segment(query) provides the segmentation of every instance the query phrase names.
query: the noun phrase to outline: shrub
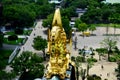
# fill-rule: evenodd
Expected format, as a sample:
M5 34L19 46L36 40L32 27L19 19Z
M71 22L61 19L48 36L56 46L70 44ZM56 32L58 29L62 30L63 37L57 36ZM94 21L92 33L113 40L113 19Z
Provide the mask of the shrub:
M23 34L23 29L17 28L16 30L15 28L15 32L14 30L15 34Z
M109 61L112 62L116 62L116 57L110 57Z
M72 61L75 61L75 57L73 55L71 58Z
M102 80L101 77L96 75L97 76L89 76L88 75L87 80Z
M8 40L11 41L18 40L18 36L16 35L10 35L9 37L8 35Z
M93 58L89 58L88 57L87 62L97 62L97 59Z
M77 62L83 62L83 57L79 56L77 56L76 59Z
M99 53L107 53L107 49L105 48L98 48L95 50Z

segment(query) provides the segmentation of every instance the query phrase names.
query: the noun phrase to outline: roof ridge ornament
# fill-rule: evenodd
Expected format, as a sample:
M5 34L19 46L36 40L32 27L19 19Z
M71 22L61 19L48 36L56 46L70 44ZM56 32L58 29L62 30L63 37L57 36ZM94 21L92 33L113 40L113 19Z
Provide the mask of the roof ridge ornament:
M57 26L61 27L62 29L62 23L61 18L60 9L58 7L55 12L52 24L52 27Z

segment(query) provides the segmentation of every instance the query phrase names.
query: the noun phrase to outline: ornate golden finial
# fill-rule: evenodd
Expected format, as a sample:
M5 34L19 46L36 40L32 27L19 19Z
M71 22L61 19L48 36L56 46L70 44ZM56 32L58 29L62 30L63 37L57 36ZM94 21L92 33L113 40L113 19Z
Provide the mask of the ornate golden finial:
M60 11L58 8L55 12L53 21L52 25L52 29L50 30L48 30L48 52L50 56L50 59L48 63L47 72L45 73L45 77L48 79L50 79L52 76L57 75L63 80L64 79L69 76L68 75L67 73L66 73L69 68L69 64L73 64L72 63L70 59L70 54L66 47L67 42L66 41L67 37L66 39L66 34L63 27L62 28L62 23L61 18Z
M57 26L62 27L61 15L60 14L60 9L58 9L60 8L56 9L53 20L52 25L52 27Z

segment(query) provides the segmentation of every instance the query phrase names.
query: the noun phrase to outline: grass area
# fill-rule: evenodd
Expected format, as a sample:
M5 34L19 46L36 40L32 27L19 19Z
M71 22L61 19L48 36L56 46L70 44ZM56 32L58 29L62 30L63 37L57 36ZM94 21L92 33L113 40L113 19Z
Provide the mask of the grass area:
M112 27L116 26L116 28L120 28L120 24L114 24L110 23L112 24L91 24L94 26L100 27L98 26L103 27L108 27L106 26Z
M0 50L0 54L1 56L5 56L7 58L10 56L13 51L14 50Z
M10 56L13 51L14 50L0 50L0 66L1 64L0 69L4 69L8 63L9 56Z
M8 44L17 45L21 43L22 41L23 43L24 38L18 38L18 40L12 41L8 41L8 39L6 38L4 38L4 43Z
M31 34L32 30L24 30L24 35L28 35Z
M120 36L120 34L103 34L103 36Z
M20 35L27 35L31 34L32 30L24 30L23 34ZM5 35L11 35L15 34L14 31L10 31L5 33L7 34Z
M9 57L13 51L11 50L0 50L0 80L14 80L12 79L16 77L16 74L14 72L10 73L5 72L4 70L8 64L8 61Z
M9 31L11 32L6 32L6 35L13 35L14 33L14 31Z

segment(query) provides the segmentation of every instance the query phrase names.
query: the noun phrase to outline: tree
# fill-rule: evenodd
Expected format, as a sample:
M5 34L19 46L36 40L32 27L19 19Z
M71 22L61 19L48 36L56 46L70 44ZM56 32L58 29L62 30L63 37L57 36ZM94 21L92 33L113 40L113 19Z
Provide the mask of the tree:
M91 56L92 59L95 54L94 51L92 47L90 47L90 51L93 53L90 54Z
M51 14L47 16L47 19L44 19L42 23L42 26L45 27L50 27L51 29L53 17L53 14Z
M49 4L45 4L47 5L43 5L39 7L38 12L39 18L46 19L44 18L48 18L46 17L53 12L54 12L54 7Z
M63 16L62 19L62 25L66 33L67 38L70 39L71 38L71 34L72 32L71 28L69 24L69 20L67 16Z
M120 75L120 61L117 61L117 67L118 71L117 69L118 73L118 78Z
M94 75L93 76L89 76L88 75L87 80L102 80L100 76ZM104 80L106 80L105 78Z
M18 75L21 75L22 73L22 77L27 74L29 74L29 75L28 79L29 77L34 78L32 80L35 78L42 77L44 73L44 65L40 63L44 62L43 61L43 58L39 56L35 53L34 54L31 52L25 51L27 52L23 52L20 56L15 58L15 60L11 63L11 67L12 67L14 72Z
M1 31L0 32L0 49L3 45L3 35Z
M115 12L112 14L111 14L109 18L110 22L114 24L114 36L116 32L116 24L120 22L120 14Z
M106 48L97 48L96 51L97 51L99 56L99 60L101 60L101 56L108 51L107 50Z
M108 37L106 38L100 43L101 45L102 46L108 50L108 61L110 58L110 54L111 54L113 49L116 47L117 41L114 36L112 39L112 37Z
M34 21L36 17L36 13L29 7L32 5L25 5L27 6L19 5L6 5L8 6L4 6L3 10L3 14L5 22L5 23L9 23L8 22L12 24L12 26L17 27L27 27L32 26Z
M32 45L34 49L38 50L42 50L43 52L44 61L46 59L45 50L45 49L47 46L47 40L42 38L41 36L36 36L38 37L35 37L33 41L33 45Z
M81 69L80 74L80 75L82 79L83 80L85 80L86 74L86 69Z
M82 32L86 31L88 27L89 26L85 23L80 23L78 26L78 30Z
M92 31L92 35L94 30L96 30L96 26L92 25L90 25L89 30L91 30Z
M94 65L93 62L94 61L88 60L87 61L87 71L86 69L87 73L87 77L89 74L89 69ZM88 59L89 59L89 58L88 57ZM93 59L93 58L92 57L92 59Z
M81 61L85 62L85 58L86 54L85 52L85 48L82 49L82 54L83 60Z
M102 19L101 16L101 11L102 13L101 9L97 8L90 8L90 10L89 10L82 15L81 18L82 21L89 24L96 23L100 23Z
M0 4L0 27L3 21L2 19L3 17L3 7L1 1Z
M75 27L78 28L78 25L83 22L79 19L76 19L75 22Z
M45 5L48 4L48 0L34 0L34 1L36 1L36 4L38 4L38 5ZM32 0L33 1L33 0Z

